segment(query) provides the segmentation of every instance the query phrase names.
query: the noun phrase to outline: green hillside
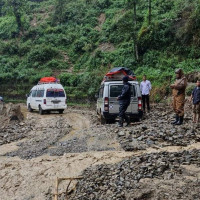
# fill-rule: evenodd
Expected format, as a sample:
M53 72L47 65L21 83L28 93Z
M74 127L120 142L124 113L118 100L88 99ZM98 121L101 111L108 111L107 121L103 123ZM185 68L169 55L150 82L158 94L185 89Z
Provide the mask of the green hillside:
M61 79L62 84L64 85L67 93L71 98L88 99L93 99L95 94L104 75L111 67L122 66L132 69L140 80L143 74L147 74L148 77L153 83L155 93L154 97L156 101L169 92L169 84L172 80L174 76L173 72L175 68L182 67L186 73L196 71L200 71L200 0L94 0L32 0L28 1L24 0L2 0L0 4L0 94L2 94L8 98L15 98L22 99L34 83L37 83L40 78L44 76L55 76Z

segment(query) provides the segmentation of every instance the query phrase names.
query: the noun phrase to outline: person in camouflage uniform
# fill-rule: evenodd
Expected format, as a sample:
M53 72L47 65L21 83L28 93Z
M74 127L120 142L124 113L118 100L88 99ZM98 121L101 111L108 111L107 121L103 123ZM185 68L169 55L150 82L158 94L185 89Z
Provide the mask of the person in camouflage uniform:
M175 120L172 124L177 125L181 125L183 123L184 113L185 96L185 92L187 84L187 80L186 77L185 77L182 69L177 69L175 72L176 76L176 80L175 83L170 86L172 90L173 100L173 109L176 115L176 119Z

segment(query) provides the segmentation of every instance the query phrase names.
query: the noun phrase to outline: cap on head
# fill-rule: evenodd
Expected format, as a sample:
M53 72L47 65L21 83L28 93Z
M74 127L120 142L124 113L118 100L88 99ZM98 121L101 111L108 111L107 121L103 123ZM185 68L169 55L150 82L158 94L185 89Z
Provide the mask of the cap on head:
M124 81L122 82L128 82L129 78L128 76L124 76L122 80Z
M178 69L176 69L175 72L177 74L183 74L183 70L180 68Z

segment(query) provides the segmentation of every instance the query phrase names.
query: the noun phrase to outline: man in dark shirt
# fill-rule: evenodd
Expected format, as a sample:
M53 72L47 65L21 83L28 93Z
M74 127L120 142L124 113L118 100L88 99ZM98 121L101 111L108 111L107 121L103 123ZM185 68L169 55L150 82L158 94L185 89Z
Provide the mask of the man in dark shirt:
M130 104L131 96L131 85L128 81L128 76L124 76L122 80L124 85L122 89L121 95L117 98L119 101L119 127L123 127L124 118L127 124L127 127L130 123L130 119L125 115L125 113L127 109Z
M189 100L193 101L193 123L197 123L200 122L200 80L197 80L196 86L193 91L191 97L191 99Z

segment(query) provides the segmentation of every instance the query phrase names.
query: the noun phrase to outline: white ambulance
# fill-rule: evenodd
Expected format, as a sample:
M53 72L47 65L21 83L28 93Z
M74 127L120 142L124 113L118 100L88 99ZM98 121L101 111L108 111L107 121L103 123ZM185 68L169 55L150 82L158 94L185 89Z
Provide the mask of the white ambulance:
M27 108L29 112L32 112L34 110L38 110L41 115L45 112L50 113L50 111L58 111L61 115L66 108L67 108L67 104L66 103L67 97L64 89L62 85L58 82L39 82L38 85L34 86L31 90L29 94L27 96Z

